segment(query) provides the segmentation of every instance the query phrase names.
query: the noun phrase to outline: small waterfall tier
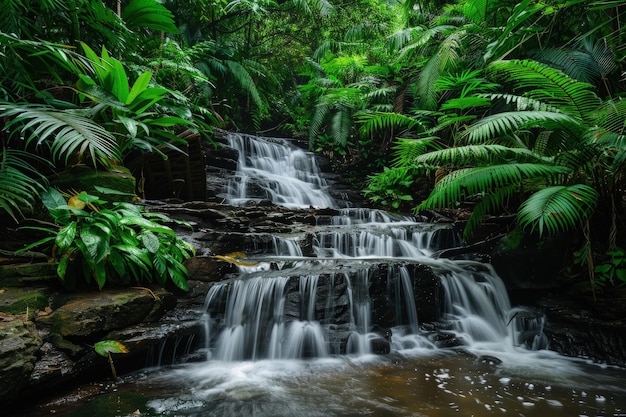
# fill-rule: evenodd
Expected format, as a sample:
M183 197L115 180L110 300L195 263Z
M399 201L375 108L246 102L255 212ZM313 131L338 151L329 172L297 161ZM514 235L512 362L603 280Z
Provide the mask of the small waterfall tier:
M490 265L470 260L439 259L435 255L442 249L459 246L459 238L453 227L419 222L411 217L395 216L380 210L364 209L333 210L334 214L317 216L317 224L300 233L273 236L270 243L258 248L255 254L240 264L238 273L216 283L208 292L204 308L205 342L208 357L218 360L285 359L349 355L380 354L409 349L437 349L461 346L466 350L509 351L545 348L541 316L529 310L511 307L504 285Z
M258 202L264 200L268 200L275 204L291 208L323 208L336 207L336 203L327 191L328 185L321 173L314 155L299 148L284 139L274 138L263 138L237 133L228 133L225 137L229 147L235 149L238 153L237 171L226 187L223 197L228 204L239 205L249 202Z

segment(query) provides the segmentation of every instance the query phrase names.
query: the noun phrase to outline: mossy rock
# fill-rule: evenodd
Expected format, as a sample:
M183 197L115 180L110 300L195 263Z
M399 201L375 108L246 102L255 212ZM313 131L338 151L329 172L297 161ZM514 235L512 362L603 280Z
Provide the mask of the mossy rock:
M30 284L37 283L43 283L48 281L57 279L57 275L56 271L57 263L39 262L37 263L28 263L18 264L0 265L0 287L19 287Z
M77 192L85 191L89 194L94 195L101 196L103 200L110 201L118 201L131 202L136 197L135 193L136 189L136 180L127 168L123 167L118 167L108 170L98 170L85 166L75 166L68 170L63 172L56 178L51 181L51 185L63 191L73 190ZM128 195L104 195L94 187L96 186L115 190Z
M11 314L22 314L39 310L43 310L48 307L49 301L50 289L41 287L37 288L33 287L13 288L8 287L0 289L0 312Z

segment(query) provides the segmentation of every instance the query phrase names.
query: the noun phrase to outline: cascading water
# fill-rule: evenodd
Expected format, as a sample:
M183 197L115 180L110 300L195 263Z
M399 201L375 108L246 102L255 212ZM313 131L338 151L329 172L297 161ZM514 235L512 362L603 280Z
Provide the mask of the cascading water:
M239 156L236 176L230 182L224 195L225 201L230 204L241 204L248 201L269 200L276 204L292 208L325 207L334 207L334 201L326 191L327 183L321 175L314 156L294 146L285 140L274 138L261 138L235 133L230 133L225 137L230 147L238 151Z
M451 227L423 224L412 218L392 216L382 211L363 209L317 210L317 225L304 224L302 233L265 235L253 246L255 258L242 261L238 272L213 285L206 296L204 310L206 359L144 372L75 407L74 412L65 413L62 404L73 404L73 397L52 403L53 410L26 416L41 417L54 413L70 417L115 415L225 417L348 417L363 415L380 417L489 416L513 415L530 417L621 416L626 409L626 370L569 359L542 348L546 346L542 315L519 306L512 309L501 281L489 265L469 260L438 259L436 254L460 242ZM231 184L232 202L265 199L294 202L275 188L261 192L265 183L245 177L263 170L244 168L239 177L259 192L252 196ZM335 203L325 194L312 200L299 200L296 206L332 207ZM239 139L256 143L233 145L243 149L272 148L267 141L239 135ZM278 166L283 151L269 151L263 163L270 167ZM256 155L240 166L260 166ZM314 179L315 191L325 189Z
M255 265L242 267L240 274L215 285L207 295L205 320L207 348L210 358L222 360L267 359L287 359L345 354L359 355L418 347L429 349L450 345L505 350L520 346L537 349L545 347L540 324L520 319L531 315L512 310L503 284L490 266L469 260L456 261L432 257L438 250L460 245L459 238L452 228L417 222L413 217L395 216L383 211L359 208L336 210L334 215L318 217L317 226L300 236L274 236L272 249L254 258ZM314 157L284 142L270 141L249 136L232 134L227 137L230 144L240 152L237 179L228 186L227 201L240 204L263 197L290 207L336 207L335 201L325 192L326 184L318 172ZM310 244L306 257L303 247Z

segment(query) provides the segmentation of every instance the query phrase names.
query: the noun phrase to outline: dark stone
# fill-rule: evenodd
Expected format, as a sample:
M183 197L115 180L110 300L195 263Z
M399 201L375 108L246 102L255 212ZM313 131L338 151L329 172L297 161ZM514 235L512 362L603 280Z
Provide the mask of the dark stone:
M560 236L539 241L524 237L518 245L512 244L513 248L508 247L510 241L515 237L503 238L500 243L491 253L491 262L494 268L509 290L532 289L553 289L559 286L557 279L562 268L565 257L569 253L572 240L570 236Z
M42 342L38 335L34 324L24 316L7 316L1 315L0 320L0 400L5 404L14 400L22 390L26 387L37 362L39 348Z
M555 298L543 298L537 302L546 314L546 323L544 332L548 339L548 348L565 356L590 358L598 362L622 366L626 366L626 324L621 320L600 320L601 315L591 309L593 308L602 309L613 302L619 303L623 307L623 299L611 300L603 300L589 305L569 299Z

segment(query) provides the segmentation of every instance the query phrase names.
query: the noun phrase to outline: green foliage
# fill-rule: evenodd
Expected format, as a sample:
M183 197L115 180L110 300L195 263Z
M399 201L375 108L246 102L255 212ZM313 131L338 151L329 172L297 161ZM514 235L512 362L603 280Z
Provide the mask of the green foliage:
M622 286L626 285L626 253L623 248L618 247L613 250L608 251L605 256L606 260L594 267L595 278L594 283L600 286L607 286L609 283L614 286Z
M517 217L518 222L522 228L528 228L532 231L536 231L541 235L553 235L559 232L582 228L586 220L588 220L596 207L599 195L592 187L582 184L575 184L570 186L553 186L542 189L533 194L520 206Z
M129 29L134 30L142 28L148 28L169 33L180 33L174 22L174 15L165 7L155 0L133 0L122 11L122 18Z
M66 164L84 162L90 162L95 166L100 163L106 165L110 162L122 160L115 137L104 128L87 117L87 113L76 108L70 109L59 109L49 106L33 104L20 104L0 103L0 116L7 119L5 126L9 133L9 138L15 141L24 141L24 147L34 146L39 147L45 146L50 150L53 160L61 160Z
M0 149L0 212L3 211L12 217L15 222L18 222L18 216L23 217L24 211L29 211L33 209L38 193L44 190L47 180L29 161L46 164L45 160L36 157L29 153L22 151L4 147Z
M91 70L92 74L79 74L80 79L77 86L81 94L96 103L92 110L93 114L98 117L103 125L118 133L117 142L121 154L125 156L135 150L146 153L153 151L160 152L159 147L163 145L177 150L175 143L186 144L184 140L176 136L173 129L177 126L192 126L191 121L178 117L171 110L163 114L155 111L158 106L164 107L167 95L174 93L163 87L151 85L152 73L148 71L141 73L131 86L127 73L120 61L110 56L108 50L103 46L100 58L87 44L82 44L85 54L93 63Z
M97 342L94 346L94 350L101 356L108 358L113 378L117 380L117 373L113 361L111 354L114 353L128 353L129 351L125 345L120 342L112 340L102 340L104 341Z
M404 167L385 168L383 172L370 179L367 189L364 192L364 196L376 204L396 210L400 208L403 203L411 202L413 199L413 191L414 179L417 171L415 167L406 166Z
M140 285L146 283L155 283L164 286L170 281L179 288L187 290L187 271L181 263L194 253L194 248L177 237L173 230L164 224L173 220L162 214L148 212L139 206L127 203L113 203L112 208L104 207L106 202L95 196L81 193L66 202L63 196L55 189L50 189L42 195L43 202L56 226L28 228L44 232L47 236L21 249L25 251L38 246L47 248L53 260L58 262L57 273L64 286L71 288L83 284L82 279L88 284L95 282L100 289L106 285Z
M94 344L94 349L99 356L108 357L112 353L128 353L128 349L125 345L120 342L112 340L103 340Z

